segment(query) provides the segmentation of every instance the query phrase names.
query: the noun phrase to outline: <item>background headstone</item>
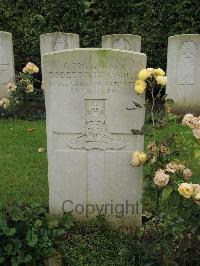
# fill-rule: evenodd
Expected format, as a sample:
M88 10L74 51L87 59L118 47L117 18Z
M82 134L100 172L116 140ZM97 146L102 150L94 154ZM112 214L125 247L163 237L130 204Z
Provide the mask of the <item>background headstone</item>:
M141 52L141 36L137 35L129 34L114 34L110 35L102 36L102 48L110 48L114 49L127 50L137 52Z
M131 133L131 129L141 130L144 123L145 110L144 105L144 96L136 95L134 91L134 82L140 69L146 68L146 55L127 51L119 51L108 49L77 49L44 55L44 81L46 85L46 107L47 123L48 157L49 200L51 212L57 214L62 213L63 209L67 211L72 211L78 218L103 214L117 227L131 224L132 228L141 223L141 200L143 172L143 168L133 168L131 165L132 151L143 150L143 135L136 136Z
M200 34L184 34L182 35L170 36L168 40L168 46L167 69L167 75L168 79L167 90L168 98L175 100L175 105L173 108L174 111L178 113L193 113L200 114L200 56Z
M6 96L8 96L8 91L6 87L6 86L9 81L13 81L15 76L14 63L13 51L12 34L7 32L0 31L0 98Z
M61 51L68 49L79 48L79 35L71 33L58 32L54 32L52 33L48 33L40 35L40 45L41 61L41 65L43 69L43 64L42 59L44 54L52 52Z

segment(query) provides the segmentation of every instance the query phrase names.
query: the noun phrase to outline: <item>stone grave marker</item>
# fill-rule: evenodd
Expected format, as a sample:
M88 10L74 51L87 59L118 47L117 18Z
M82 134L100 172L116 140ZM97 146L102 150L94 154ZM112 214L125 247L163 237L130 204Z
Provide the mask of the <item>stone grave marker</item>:
M102 48L110 48L114 49L127 50L137 52L141 52L141 36L137 35L129 34L114 34L110 35L102 36Z
M7 89L6 86L9 81L13 81L15 76L14 63L13 51L12 34L8 32L6 32L0 31L0 98L3 97L8 96L8 94L9 94Z
M68 49L79 48L79 35L71 33L57 32L53 32L51 33L47 33L40 35L40 45L41 61L41 65L43 69L43 61L42 59L44 54L56 51L62 51Z
M145 98L134 93L134 83L140 70L146 67L146 55L127 51L118 51L110 49L79 49L51 53L44 56L44 81L46 85L46 108L47 122L48 156L49 201L51 213L60 214L64 211L73 211L74 215L80 218L92 217L104 213L106 217L117 228L130 225L132 230L141 223L141 200L143 172L143 168L133 168L131 165L132 151L143 150L143 136L139 135L135 136L131 133L131 129L141 130L144 123L145 111L144 106Z
M200 68L200 34L184 34L180 35L170 36L168 40L168 45L167 68L167 75L168 79L167 90L168 98L175 100L175 105L173 108L174 111L178 113L193 113L200 114L200 74L199 76Z

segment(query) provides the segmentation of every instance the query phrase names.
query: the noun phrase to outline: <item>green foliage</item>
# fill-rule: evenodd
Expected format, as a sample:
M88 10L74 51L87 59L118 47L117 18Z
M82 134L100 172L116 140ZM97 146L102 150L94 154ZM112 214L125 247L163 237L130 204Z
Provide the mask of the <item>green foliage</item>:
M114 33L128 33L137 34L142 36L142 49L148 56L148 64L165 68L166 64L166 52L168 36L184 33L200 33L199 21L200 15L200 7L198 1L190 0L177 0L179 1L169 0L164 2L160 1L144 0L109 0L105 1L99 0L70 0L66 1L58 0L29 0L25 1L19 0L0 0L0 30L12 32L13 34L16 69L20 71L25 61L32 61L38 65L40 64L39 43L39 34L56 31L73 32L79 34L81 38L81 43L83 47L101 47L101 36Z
M131 243L132 235L128 235L124 233L120 233L112 229L102 216L100 216L95 219L85 222L75 221L74 225L68 232L66 236L66 247L67 253L63 260L67 265L77 266L82 265L101 265L105 266L110 265L122 266L127 265L131 265L133 264L128 264L129 260L126 250L127 250L128 243Z
M52 257L58 254L62 254L65 250L65 244L64 239L66 232L73 224L71 216L65 213L62 217L51 216L47 211L47 209L37 204L31 204L29 205L20 202L16 203L12 203L6 206L1 205L0 210L0 264L9 266L10 265L16 266L21 264L30 265L44 265L44 258Z
M152 265L199 265L200 257L199 258L200 234L200 206L194 200L192 195L190 198L185 198L178 193L178 185L181 183L199 183L200 179L199 170L199 161L198 152L200 148L199 144L194 137L190 128L179 125L178 121L173 116L173 120L177 122L172 125L171 114L169 113L165 119L167 123L170 119L171 126L166 126L162 128L149 128L149 132L151 132L146 140L148 160L145 166L144 188L143 195L143 208L144 212L143 216L144 220L143 226L137 230L132 246L132 250L131 255L136 259L136 265L146 265L146 263L152 263ZM173 162L183 167L183 163L187 168L191 168L193 173L192 179L184 179L184 175L182 170L176 170L173 174L166 165ZM164 186L159 186L154 183L154 179L155 173L160 169L165 170L165 174L169 175L169 182ZM195 153L195 146L197 151Z

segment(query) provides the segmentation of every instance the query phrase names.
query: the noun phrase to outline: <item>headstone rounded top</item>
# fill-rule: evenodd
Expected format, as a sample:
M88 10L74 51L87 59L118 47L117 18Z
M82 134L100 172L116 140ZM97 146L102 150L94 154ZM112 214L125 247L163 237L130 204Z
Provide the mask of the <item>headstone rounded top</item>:
M40 37L40 38L44 36L53 35L59 35L59 34L63 35L74 36L78 36L79 38L79 35L74 33L59 32L57 31L58 32L53 32L41 34Z
M109 48L76 48L72 49L69 49L61 51L57 51L51 52L44 54L43 58L48 58L49 55L51 55L51 59L53 55L56 56L60 54L72 52L84 51L86 52L90 51L89 52L95 51L93 52L98 52L103 54L105 52L112 52L117 54L118 53L122 53L120 54L127 53L132 54L138 56L136 55L141 56L147 57L145 53L131 51L129 50L125 50Z
M12 37L12 33L3 31L0 31L0 35L6 35Z
M127 50L139 52L141 51L141 36L137 35L129 34L110 34L112 35L108 35L102 36L102 47L105 48L110 48L123 50Z
M136 34L137 35L133 34L111 34L109 35L110 34L102 36L102 38L106 37L115 36L113 37L117 36L116 37L120 36L127 37L134 37L132 36L141 38L141 36Z
M181 35L177 35L169 36L168 38L169 40L175 38L181 39L182 38L200 38L200 34L179 34Z
M60 32L53 32L51 33L47 33L40 35L40 45L41 61L41 65L43 69L43 58L42 60L43 55L48 53L66 50L67 49L72 49L77 48L80 46L79 43L79 34Z

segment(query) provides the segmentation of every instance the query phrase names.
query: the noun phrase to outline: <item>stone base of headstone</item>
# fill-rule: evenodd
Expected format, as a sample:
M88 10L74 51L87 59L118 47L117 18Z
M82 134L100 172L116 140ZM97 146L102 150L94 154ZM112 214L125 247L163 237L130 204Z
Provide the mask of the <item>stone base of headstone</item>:
M64 265L62 263L62 258L60 254L56 254L56 255L49 258L46 258L44 261L44 265L47 266L60 266Z

